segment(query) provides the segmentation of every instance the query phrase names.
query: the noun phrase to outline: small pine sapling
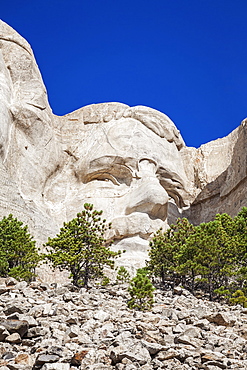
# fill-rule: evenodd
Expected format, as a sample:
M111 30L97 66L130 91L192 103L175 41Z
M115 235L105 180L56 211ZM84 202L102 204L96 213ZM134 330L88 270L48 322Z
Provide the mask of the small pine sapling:
M129 283L130 279L130 275L126 268L123 266L121 266L118 270L118 272L116 278L118 284L120 284Z
M135 309L143 311L151 309L154 303L154 297L153 292L155 289L152 284L150 280L147 276L147 272L143 269L138 269L135 277L130 281L130 285L128 289L129 292L131 297L127 304L130 309Z
M231 304L236 305L238 304L245 308L247 308L247 298L242 290L239 289L232 294L232 298L229 300Z

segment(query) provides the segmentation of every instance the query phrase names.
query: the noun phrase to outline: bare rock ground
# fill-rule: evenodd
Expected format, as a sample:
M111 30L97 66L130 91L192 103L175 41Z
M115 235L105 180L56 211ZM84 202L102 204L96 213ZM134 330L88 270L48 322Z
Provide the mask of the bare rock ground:
M126 287L117 285L77 290L71 285L57 287L51 284L18 282L11 278L2 279L0 283L0 370L29 370L33 369L50 370L98 370L109 369L126 370L197 369L211 370L228 369L247 369L247 309L237 306L228 306L194 297L187 291L177 287L176 292L155 290L155 304L151 312L143 312L131 310L127 308L128 293Z

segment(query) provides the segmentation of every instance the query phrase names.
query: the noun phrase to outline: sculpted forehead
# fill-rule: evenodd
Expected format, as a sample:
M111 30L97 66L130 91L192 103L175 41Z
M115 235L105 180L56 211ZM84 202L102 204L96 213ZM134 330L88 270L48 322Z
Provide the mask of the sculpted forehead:
M183 167L179 152L174 142L169 142L164 138L160 137L137 120L129 118L129 119L124 118L116 121L113 120L109 122L98 125L95 125L86 131L83 142L83 148L78 148L80 154L78 153L79 158L83 158L83 162L90 167L97 162L94 162L98 159L97 163L102 164L104 161L103 157L116 157L128 160L134 165L134 162L146 158L153 160L158 166L164 167L172 172L182 171L184 175Z

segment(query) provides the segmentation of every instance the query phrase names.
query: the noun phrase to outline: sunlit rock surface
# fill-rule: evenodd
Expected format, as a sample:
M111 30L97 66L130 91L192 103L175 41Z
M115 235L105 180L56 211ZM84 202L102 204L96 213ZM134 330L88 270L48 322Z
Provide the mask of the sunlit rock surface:
M11 213L28 225L31 232L40 245L46 241L48 236L53 236L58 232L64 221L68 221L81 211L85 202L93 203L96 209L103 209L103 215L113 226L106 238L114 240L114 249L127 249L123 257L125 265L138 267L142 265L147 256L146 252L152 233L161 227L165 230L177 217L185 216L195 223L211 220L217 212L227 212L233 216L246 204L246 126L244 122L228 136L206 144L197 149L187 147L175 125L166 115L151 108L140 106L132 107L119 103L105 103L87 106L61 117L53 114L48 102L46 90L29 44L20 35L4 22L0 21L0 213L0 217Z

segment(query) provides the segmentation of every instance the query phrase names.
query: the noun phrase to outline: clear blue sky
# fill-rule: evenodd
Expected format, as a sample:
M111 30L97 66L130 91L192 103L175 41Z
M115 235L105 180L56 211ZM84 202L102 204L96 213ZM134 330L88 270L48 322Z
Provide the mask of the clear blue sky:
M88 104L112 101L118 101L131 105L146 105L166 113L174 122L180 131L187 145L197 147L206 142L226 135L239 125L247 115L247 0L77 0L6 0L1 2L0 9L1 18L28 40L33 49L47 89L50 103L55 114L62 115Z

